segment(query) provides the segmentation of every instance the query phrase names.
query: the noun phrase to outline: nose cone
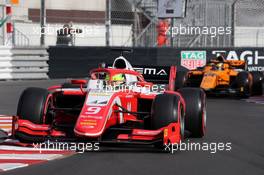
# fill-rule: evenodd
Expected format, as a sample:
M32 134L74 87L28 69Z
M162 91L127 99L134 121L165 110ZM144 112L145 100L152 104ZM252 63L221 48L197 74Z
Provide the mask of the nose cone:
M115 96L111 93L100 92L100 90L91 90L87 95L87 96L80 114L76 122L74 130L75 134L78 136L96 137L100 136L108 125L108 119L111 119L112 112L112 107L114 103Z
M83 136L97 137L101 135L104 129L104 125L105 119L102 118L104 117L96 116L85 116L81 115L78 119L75 125L74 131L76 135Z
M201 84L200 87L205 90L214 89L216 87L217 83L217 76L215 74L211 73L209 74L205 74L204 76Z

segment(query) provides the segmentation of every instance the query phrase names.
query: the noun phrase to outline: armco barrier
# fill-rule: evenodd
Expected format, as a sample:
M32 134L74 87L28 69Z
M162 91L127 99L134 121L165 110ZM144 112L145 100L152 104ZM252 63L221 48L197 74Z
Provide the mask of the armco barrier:
M21 48L3 47L4 46L0 47L0 80L21 79L48 79L48 74L47 76L49 69L48 63L49 56L48 58L48 53L46 48L32 47Z
M264 48L133 48L133 53L124 53L124 55L133 65L156 66L162 66L177 65L178 69L182 70L206 63L209 59L216 57L217 54L222 54L229 59L237 59L248 60L248 69L251 71L264 71ZM51 78L67 78L86 77L90 69L97 67L99 63L104 62L111 64L116 57L120 55L120 52L114 51L112 50L117 48L105 47L81 47L53 46L48 49L49 55L49 69L50 67L49 76Z

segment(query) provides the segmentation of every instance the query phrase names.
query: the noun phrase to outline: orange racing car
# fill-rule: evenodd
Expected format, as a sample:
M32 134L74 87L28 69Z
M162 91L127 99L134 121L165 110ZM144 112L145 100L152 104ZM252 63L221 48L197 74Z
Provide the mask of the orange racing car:
M223 56L220 56L215 59L212 59L206 66L192 70L186 73L182 72L178 73L176 84L177 87L184 86L195 87L199 87L203 89L210 94L230 94L237 95L241 97L248 97L252 95L262 95L263 83L263 72L250 72L246 71L247 69L247 62L240 60L225 60Z

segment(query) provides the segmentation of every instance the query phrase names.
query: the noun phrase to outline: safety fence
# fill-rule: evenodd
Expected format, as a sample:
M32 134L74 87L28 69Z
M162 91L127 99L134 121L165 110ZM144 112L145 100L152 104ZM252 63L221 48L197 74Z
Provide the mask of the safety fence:
M68 0L66 4L64 0L51 1L53 0L45 0L46 16L45 14L46 24L41 27L40 23L41 19L40 13L42 8L40 1L24 1L12 6L10 18L6 18L5 12L6 4L0 1L0 23L7 19L11 20L14 31L11 38L1 34L5 33L4 27L0 28L0 44L6 44L10 40L14 46L39 46L42 37L46 46L66 45L83 46L109 46L136 47L190 47L194 48L215 47L264 47L264 25L263 21L264 15L264 0L186 0L185 17L172 19L166 19L165 26L161 25L163 20L159 19L157 13L160 0L98 0L94 1L72 0ZM158 39L159 35L165 35L161 46ZM172 30L163 33L164 28ZM165 2L173 2L170 0L162 0Z

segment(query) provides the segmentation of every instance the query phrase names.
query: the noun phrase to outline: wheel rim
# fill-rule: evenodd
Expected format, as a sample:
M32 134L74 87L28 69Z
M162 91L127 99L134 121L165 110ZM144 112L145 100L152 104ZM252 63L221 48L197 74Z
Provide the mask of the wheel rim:
M52 95L50 95L52 94L48 95L45 105L43 115L43 122L45 125L47 121L48 111L51 109L52 105L52 99L51 101L52 97L51 99Z
M184 111L182 105L180 107L181 112L180 110L180 118L179 116L180 120L180 131L181 139L184 139L185 123L184 122Z
M203 134L205 134L206 129L207 115L206 108L205 99L204 101L203 110L202 123L203 130Z

